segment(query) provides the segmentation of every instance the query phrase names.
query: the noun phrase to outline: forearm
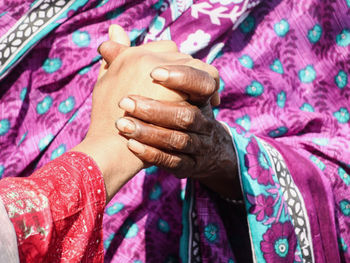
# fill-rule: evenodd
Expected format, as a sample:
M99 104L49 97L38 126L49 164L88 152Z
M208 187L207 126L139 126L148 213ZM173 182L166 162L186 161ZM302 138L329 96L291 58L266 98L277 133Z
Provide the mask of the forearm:
M138 172L143 168L143 162L130 152L126 145L127 141L125 138L117 134L108 137L110 139L102 138L88 137L85 139L78 145L71 150L85 153L94 159L101 171L104 181L106 192L106 202L108 203L121 188L128 181Z

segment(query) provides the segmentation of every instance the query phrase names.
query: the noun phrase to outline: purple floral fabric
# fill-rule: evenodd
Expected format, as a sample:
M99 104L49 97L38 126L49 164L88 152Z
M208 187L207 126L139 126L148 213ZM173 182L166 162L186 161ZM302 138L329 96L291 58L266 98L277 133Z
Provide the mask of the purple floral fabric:
M350 2L346 0L265 0L261 2L252 0L218 0L196 1L175 0L115 1L109 0L65 1L61 4L73 4L53 22L42 30L43 34L31 43L27 53L12 58L13 66L0 81L0 176L27 176L37 168L57 157L80 142L87 131L91 106L91 94L99 67L98 45L107 38L108 25L118 23L127 30L133 43L139 43L161 39L173 39L181 50L216 66L221 75L220 90L222 103L214 112L219 120L223 120L231 126L239 163L241 180L252 245L252 257L259 262L327 262L350 261L350 235L348 226L350 222L350 149L349 105L350 87ZM197 262L235 262L237 257L232 245L235 234L227 230L225 219L233 210L222 213L218 207L221 200L195 182L188 188L184 199L186 181L177 179L153 167L136 175L115 197L107 207L104 219L105 262ZM54 2L58 5L60 1L34 1L0 0L0 60L12 52L4 38L25 14L47 2ZM36 37L34 27L33 23L31 34ZM183 216L191 214L189 222ZM304 239L298 229L306 233ZM9 34L6 41L12 41Z

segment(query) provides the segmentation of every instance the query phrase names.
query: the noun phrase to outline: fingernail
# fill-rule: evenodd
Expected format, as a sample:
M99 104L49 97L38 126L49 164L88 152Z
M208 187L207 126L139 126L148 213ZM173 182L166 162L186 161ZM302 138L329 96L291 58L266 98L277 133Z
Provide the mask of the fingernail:
M158 68L154 69L151 73L151 77L156 80L159 81L166 81L169 77L169 71L167 69L161 68Z
M117 119L116 125L119 130L126 133L133 133L135 130L135 124L131 121L127 119L123 118L122 118L118 120Z
M128 112L132 113L135 109L135 102L132 100L128 98L124 98L120 101L119 106L120 108Z
M108 33L109 31L109 36L110 40L113 40L111 41L117 42L118 38L118 32L116 28L116 25L112 24L109 28Z
M144 145L135 140L131 139L128 142L128 147L134 152L140 154L144 153L145 149Z

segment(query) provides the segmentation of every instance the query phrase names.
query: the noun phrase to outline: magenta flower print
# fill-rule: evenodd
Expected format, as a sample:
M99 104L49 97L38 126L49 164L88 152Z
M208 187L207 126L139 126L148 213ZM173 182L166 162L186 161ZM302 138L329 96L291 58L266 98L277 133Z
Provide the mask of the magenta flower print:
M252 138L251 142L248 144L247 149L246 147L247 152L245 156L245 165L248 169L248 173L253 179L257 179L258 183L261 184L266 185L271 184L269 185L274 185L274 182L272 176L271 169L270 165L268 161L268 157L265 152L262 152L259 147L255 138Z
M274 224L265 232L263 236L263 240L260 244L262 252L263 252L263 256L267 263L286 262L293 262L297 243L295 234L294 229L290 222L280 223L281 222Z
M248 200L252 205L249 210L249 213L254 214L256 215L256 219L257 221L261 221L265 219L265 217L269 217L272 216L274 210L273 208L274 202L274 198L271 196L266 196L262 194L256 197L249 195L247 195Z

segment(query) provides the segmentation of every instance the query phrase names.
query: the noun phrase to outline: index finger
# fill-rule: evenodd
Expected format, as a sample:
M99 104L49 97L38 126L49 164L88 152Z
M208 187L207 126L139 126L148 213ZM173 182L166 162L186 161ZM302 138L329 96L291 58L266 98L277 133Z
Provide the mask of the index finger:
M216 92L218 88L217 81L207 72L190 66L184 65L165 65L167 66L156 67L151 73L151 77L160 84L168 88L179 91L185 93L189 96L190 101L201 105L206 103Z

